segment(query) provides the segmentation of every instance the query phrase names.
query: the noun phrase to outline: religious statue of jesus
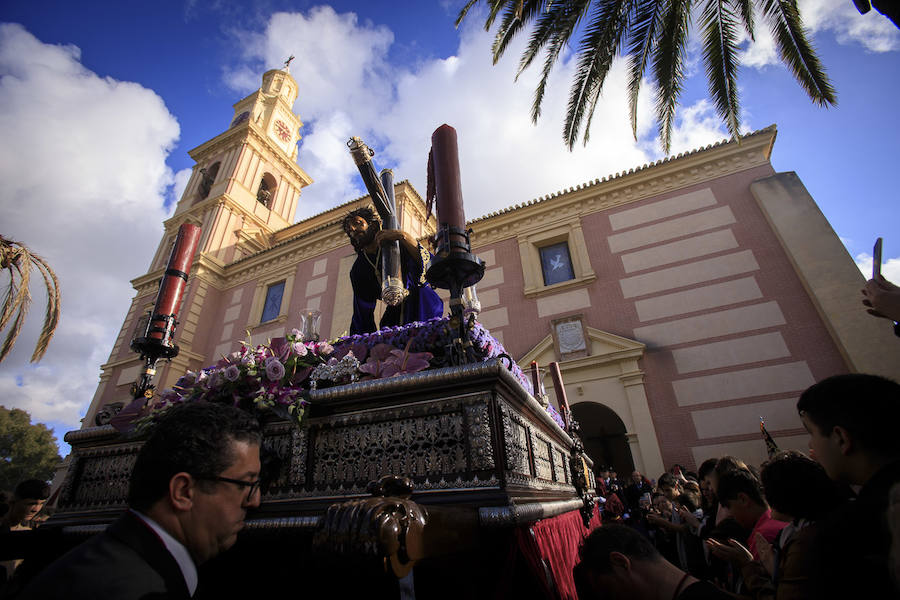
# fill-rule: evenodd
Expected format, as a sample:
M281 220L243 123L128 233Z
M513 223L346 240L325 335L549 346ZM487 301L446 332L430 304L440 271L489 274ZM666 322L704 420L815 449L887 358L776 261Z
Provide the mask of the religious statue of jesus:
M399 241L401 252L401 270L404 284L409 294L400 304L393 306L387 305L378 328L401 325L443 316L443 301L425 280L425 273L430 263L431 254L408 233L399 229L382 230L380 221L373 210L367 206L352 211L343 218L342 226L358 256L351 268L350 276L353 293L353 313L350 330L350 335L376 332L374 313L377 301L380 297L382 285L380 255L383 241Z

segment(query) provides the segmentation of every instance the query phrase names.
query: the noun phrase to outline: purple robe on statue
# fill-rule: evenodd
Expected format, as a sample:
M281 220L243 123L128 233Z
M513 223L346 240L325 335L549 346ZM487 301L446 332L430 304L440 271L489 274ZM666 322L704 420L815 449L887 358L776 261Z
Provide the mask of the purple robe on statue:
M443 315L443 302L437 294L425 281L424 273L430 263L431 255L420 245L421 262L401 251L401 268L405 286L410 295L398 306L387 306L378 328L403 325L416 321L422 321ZM349 273L353 291L353 314L350 330L350 335L376 332L374 316L375 306L381 294L381 275L373 266L380 259L375 255L364 256L364 251L360 251Z

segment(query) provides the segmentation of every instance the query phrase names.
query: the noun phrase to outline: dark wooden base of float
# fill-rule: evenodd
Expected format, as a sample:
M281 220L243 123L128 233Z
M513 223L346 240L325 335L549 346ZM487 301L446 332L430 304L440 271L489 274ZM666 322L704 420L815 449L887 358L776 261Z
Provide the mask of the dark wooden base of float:
M588 475L590 490L594 484L590 467L579 457L572 461L575 444L501 362L497 360L394 378L369 381L315 391L302 429L277 419L266 424L263 446L264 492L260 508L248 516L247 527L232 550L202 568L206 573L198 597L277 597L286 585L300 596L337 598L398 597L400 581L384 572L383 557L324 551L312 543L315 533L322 530L328 506L371 498L367 484L386 475L408 478L412 484L412 496L383 499L387 512L406 502L426 515L420 534L421 549L412 574L417 598L493 598L506 589L506 597L535 598L534 569L521 565L522 558L514 552L516 530L538 520L582 509L585 489L576 489L572 466ZM102 529L124 511L129 475L142 441L122 439L111 426L69 432L65 438L72 446L71 466L60 496L59 509L45 527L55 528L70 540Z

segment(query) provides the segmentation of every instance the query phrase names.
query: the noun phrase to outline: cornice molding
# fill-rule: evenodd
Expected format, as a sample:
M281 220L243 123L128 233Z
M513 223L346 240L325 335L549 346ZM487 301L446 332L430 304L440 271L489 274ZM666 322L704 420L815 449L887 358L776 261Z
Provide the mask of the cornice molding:
M137 291L136 298L139 298L158 289L160 281L165 271L165 268L159 268L131 280L131 285Z
M295 269L298 264L344 246L350 247L348 239L338 223L283 242L263 252L242 259L225 267L224 288L229 288L256 279L266 274L283 269L290 268Z
M467 224L475 230L471 236L473 249L547 227L561 220L583 216L701 183L731 174L768 164L777 131L774 125L742 138L740 142L732 141L724 142L688 153L666 158L651 164L573 187L475 219Z
M284 150L272 142L266 134L254 122L248 121L229 129L210 140L188 151L189 156L199 165L207 156L244 143L255 145L255 149L265 156L291 172L297 179L300 189L312 183L313 179L286 154Z
M201 253L195 260L191 270L190 279L196 278L205 282L217 289L223 289L226 278L226 266L218 260L211 254L205 253Z
M135 352L134 356L114 361L110 361L101 365L101 377L105 377L108 379L111 375L110 371L115 368L120 367L126 367L144 364L140 359L140 355ZM207 360L205 356L180 347L179 354L171 359L172 362L195 360L203 362ZM161 370L158 367L157 371Z

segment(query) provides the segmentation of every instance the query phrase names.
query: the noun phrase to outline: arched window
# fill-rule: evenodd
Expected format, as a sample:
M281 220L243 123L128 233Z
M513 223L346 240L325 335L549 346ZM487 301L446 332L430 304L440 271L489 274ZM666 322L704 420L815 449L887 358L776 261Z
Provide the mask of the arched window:
M207 168L200 168L201 179L198 190L200 200L204 199L208 196L213 185L220 167L220 163L218 162Z
M267 208L271 209L276 186L276 181L273 175L269 173L265 173L261 179L257 193L257 200Z

